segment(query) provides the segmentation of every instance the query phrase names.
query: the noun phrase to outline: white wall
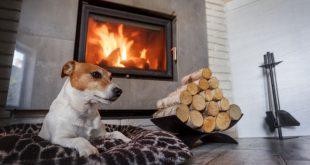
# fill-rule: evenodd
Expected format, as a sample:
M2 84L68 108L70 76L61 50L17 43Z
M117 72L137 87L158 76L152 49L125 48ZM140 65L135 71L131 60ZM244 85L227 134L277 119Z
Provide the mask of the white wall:
M310 0L233 0L226 4L228 34L233 86L233 97L235 102L240 105L244 113L244 117L238 124L238 133L239 137L253 137L270 136L264 125L265 112L267 109L265 87L265 77L263 76L262 69L258 67L263 62L263 54L270 51L275 53L276 60L283 60L284 62L277 67L277 74L281 107L289 112L301 122L301 126L283 130L283 135L310 135L310 42Z

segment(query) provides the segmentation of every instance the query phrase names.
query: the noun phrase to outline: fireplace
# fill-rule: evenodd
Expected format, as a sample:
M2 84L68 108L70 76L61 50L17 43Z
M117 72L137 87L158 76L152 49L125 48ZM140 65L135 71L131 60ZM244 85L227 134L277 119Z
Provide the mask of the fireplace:
M173 79L173 60L172 56L173 40L173 26L174 16L147 10L127 6L99 0L80 0L78 15L78 19L75 49L75 60L96 64L108 69L112 74L117 76L136 77L167 79Z

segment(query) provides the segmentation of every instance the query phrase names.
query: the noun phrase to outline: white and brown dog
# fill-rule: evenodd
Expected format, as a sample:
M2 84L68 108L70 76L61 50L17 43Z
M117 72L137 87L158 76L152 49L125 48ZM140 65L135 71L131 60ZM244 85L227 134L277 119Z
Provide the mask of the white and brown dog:
M61 76L62 77L69 76L56 99L52 103L48 113L44 120L42 128L39 134L39 136L54 143L62 146L77 149L81 157L99 153L95 147L91 145L88 139L98 137L109 137L119 139L121 139L126 142L131 140L118 131L112 132L106 132L105 127L101 120L98 110L103 104L108 104L117 99L121 95L122 91L117 85L111 82L111 73L100 67L92 64L82 63L74 61L69 61L63 66Z

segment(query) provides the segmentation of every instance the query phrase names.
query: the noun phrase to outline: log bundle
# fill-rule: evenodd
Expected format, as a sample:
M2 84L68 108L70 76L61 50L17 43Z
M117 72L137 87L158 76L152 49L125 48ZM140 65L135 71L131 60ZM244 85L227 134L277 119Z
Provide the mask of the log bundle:
M174 115L178 117L182 122L192 128L203 132L210 133L216 131L223 131L229 128L231 121L238 120L241 118L242 114L240 107L235 104L231 104L231 102L224 96L222 91L219 87L220 85L218 79L212 75L212 71L208 68L203 68L194 72L183 77L181 81L182 85L174 91L168 94L167 97L161 99L157 101L156 106L158 110L153 116L155 118Z

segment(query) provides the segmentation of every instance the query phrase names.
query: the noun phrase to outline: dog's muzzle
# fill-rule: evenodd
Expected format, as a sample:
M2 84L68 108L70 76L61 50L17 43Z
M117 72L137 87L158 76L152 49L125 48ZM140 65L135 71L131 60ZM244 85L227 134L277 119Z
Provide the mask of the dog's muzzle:
M115 86L112 90L113 94L113 97L109 100L114 101L120 96L121 96L122 92L122 90L120 88L116 87Z

